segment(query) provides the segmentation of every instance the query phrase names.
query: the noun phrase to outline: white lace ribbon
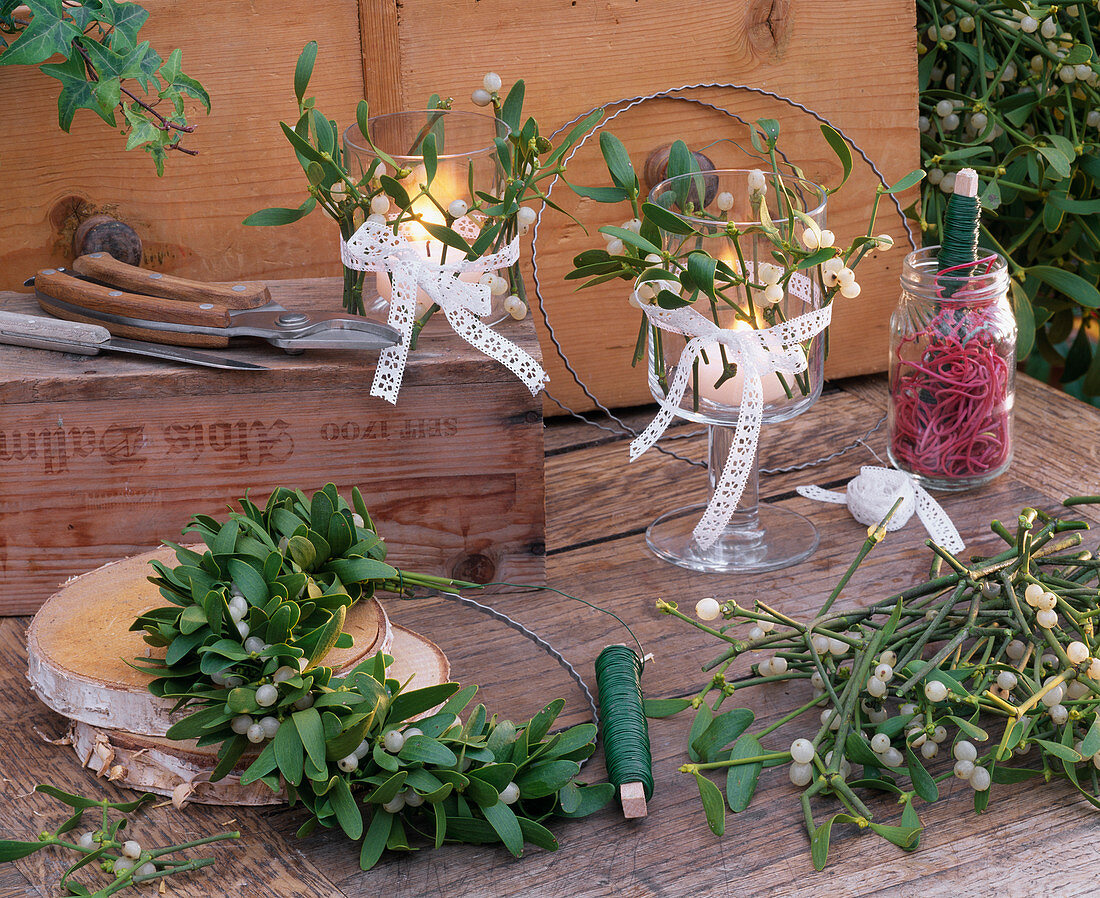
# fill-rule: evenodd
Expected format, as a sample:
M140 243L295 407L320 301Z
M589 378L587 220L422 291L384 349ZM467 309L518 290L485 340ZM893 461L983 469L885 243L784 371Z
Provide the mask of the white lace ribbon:
M634 460L659 439L678 412L696 361L708 347L725 346L727 360L736 366L743 385L733 442L720 478L702 518L693 531L694 539L705 549L713 545L733 516L754 463L763 413L763 377L779 373L793 375L807 371L807 357L801 344L824 331L831 321L831 305L767 328L739 330L721 328L708 318L688 307L670 310L647 305L642 308L652 325L690 338L676 364L676 372L654 420L630 445L630 459Z
M392 226L367 220L347 242L341 240L341 254L344 265L357 270L390 273L393 285L387 323L402 333L402 342L381 351L370 394L396 404L408 356L415 321L418 292L422 292L442 310L454 331L476 349L504 365L516 375L534 395L540 391L547 379L544 369L532 356L511 341L499 335L477 317L491 312L491 291L487 285L461 280L460 274L501 270L518 262L520 249L518 237L501 250L470 261L464 260L442 264L425 257L405 234L394 234ZM477 224L464 217L455 223L455 228L467 238L476 236Z
M846 494L825 490L813 485L796 487L796 491L805 498L837 504L846 504L855 519L866 526L876 525L885 515L899 497L903 502L885 527L889 531L901 530L915 511L933 541L956 555L964 550L965 545L951 519L934 498L906 473L896 469L874 466L863 466L859 475L848 483Z

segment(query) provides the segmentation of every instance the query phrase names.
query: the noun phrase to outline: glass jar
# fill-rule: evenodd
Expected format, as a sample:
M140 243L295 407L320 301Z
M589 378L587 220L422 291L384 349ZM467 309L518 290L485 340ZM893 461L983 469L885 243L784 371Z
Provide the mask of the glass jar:
M937 261L938 245L912 252L904 259L901 300L892 317L889 374L889 455L893 464L933 490L963 490L989 482L1005 471L1011 463L1017 328L1008 296L1009 279L1005 258L990 251L973 264L940 273Z
M749 178L760 172L730 169L676 176L653 187L648 202L671 210L690 223L703 238L695 238L697 246L734 268L754 274L761 263L774 263L775 244L761 231L759 218L751 219ZM821 308L825 298L818 278L799 273L783 285L783 297L775 303L762 302L759 292L738 286L726 292L733 305L699 301L696 309L726 330L765 329ZM737 425L743 378L724 361L724 353L717 347L709 347L693 371L677 415L689 421L713 425ZM822 390L826 337L821 333L799 346L807 361L806 371L797 375L769 374L762 378L764 423L783 422L799 415L816 402ZM827 193L823 187L805 179L789 176L782 179L787 192L781 203L777 185L770 184L765 196L770 219L785 238L791 217L785 204L790 201L821 228L826 227ZM668 387L689 338L650 327L648 335L648 372L650 392L659 402L667 398ZM662 232L664 248L685 257L690 249L681 235ZM723 194L734 198L735 206L726 212L717 205L717 197ZM693 182L703 180L704 203L697 203ZM739 230L736 242L724 233L731 223ZM693 200L692 215L684 208Z
M458 199L473 207L477 201L476 192L499 197L503 192L504 173L495 140L509 137L509 126L491 114L434 109L383 114L369 118L366 125L370 140L366 139L357 124L348 127L343 134L344 165L355 180L362 179L379 158L375 147L410 174L400 183L412 200L411 211L430 224L443 225L447 223L442 210ZM381 271L365 277L364 272L345 268L344 308L382 317L387 313L392 292L391 276ZM455 251L429 235L423 227L409 223L406 235L417 252L428 260L455 261ZM505 296L518 290L514 283L521 277L518 262L503 274L509 282L509 290L493 294L493 311L486 321L492 324L509 317L502 307ZM419 192L427 178L421 144L429 133L435 136L437 156L430 197ZM432 302L422 291L418 297L417 317L422 316ZM476 234L479 221L464 219L455 226L471 225L470 242ZM474 281L480 276L471 274L462 278Z

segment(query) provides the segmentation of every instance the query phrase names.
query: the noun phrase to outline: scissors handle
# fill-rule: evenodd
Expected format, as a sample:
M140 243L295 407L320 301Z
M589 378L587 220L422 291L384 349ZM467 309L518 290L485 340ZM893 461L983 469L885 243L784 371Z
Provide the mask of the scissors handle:
M223 347L228 345L229 335L166 332L157 328L159 322L188 326L226 328L230 327L230 309L217 303L195 303L136 294L82 280L52 269L38 271L34 281L39 304L43 309L60 318L105 326L113 335L152 342L189 346ZM122 322L104 316L131 320Z
M269 290L265 285L255 282L240 282L229 284L212 284L173 276L126 264L116 259L106 252L96 252L78 257L73 264L74 271L129 292L156 296L188 303L215 303L231 309L248 309L260 307L271 301Z

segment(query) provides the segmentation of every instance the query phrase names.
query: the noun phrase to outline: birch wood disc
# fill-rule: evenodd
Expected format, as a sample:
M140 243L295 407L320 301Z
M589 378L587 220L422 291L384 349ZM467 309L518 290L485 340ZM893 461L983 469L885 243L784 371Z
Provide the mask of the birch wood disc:
M241 787L238 777L257 755L255 751L245 755L231 774L215 783L208 782L216 763L216 746L197 747L193 741L171 741L163 737L133 734L74 721L71 731L73 748L82 764L110 780L142 790L170 796L180 806L189 801L206 804L256 805L279 804L285 799L284 793L273 793L263 782ZM441 649L429 640L404 627L395 625L389 653L395 658L388 675L404 683L412 676L411 690L447 682L450 674L449 662Z
M137 657L163 657L165 649L148 646L140 633L128 629L140 613L168 603L147 577L154 572L148 562L154 558L172 566L175 562L174 550L164 548L113 562L69 581L40 608L27 631L28 680L43 703L62 715L94 726L121 730L135 734L164 736L173 721L170 702L147 693L148 676L125 663ZM324 661L338 671L351 667L380 650L388 651L392 636L388 618L380 603L374 598L358 602L348 612L345 628L355 639L351 649L333 649Z

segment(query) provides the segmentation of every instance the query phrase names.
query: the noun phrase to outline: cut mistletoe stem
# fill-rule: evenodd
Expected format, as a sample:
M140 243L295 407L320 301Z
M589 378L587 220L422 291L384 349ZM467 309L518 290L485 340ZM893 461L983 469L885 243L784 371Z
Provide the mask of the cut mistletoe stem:
M1092 621L1100 612L1097 588L1100 571L1091 552L1079 552L1083 522L1057 519L1033 509L1023 509L1016 534L994 526L1011 548L992 557L963 560L937 547L933 548L954 570L862 608L834 610L830 607L869 551L884 537L886 519L870 529L854 563L806 626L760 602L745 610L733 601L702 600L696 611L705 622L724 617L724 626L689 621L701 631L721 639L730 648L708 666L723 665L696 696L663 713L687 706L697 708L691 738L698 760L680 769L700 779L705 771L727 769L729 808L740 812L750 803L760 768L790 759L789 779L799 788L815 868L825 866L833 823L841 821L868 828L902 848L914 849L922 832L913 797L929 802L939 799L939 783L954 776L971 785L976 811L986 809L992 784L1008 785L1037 775L1066 778L1094 807L1100 805L1100 642ZM815 691L811 699L768 726L749 734L752 715L747 709L718 710L734 689L782 681L791 686L808 678ZM900 824L881 825L860 794L863 789L896 793L905 807ZM787 750L761 745L762 739L813 711L815 715ZM740 654L763 652L744 681L728 682L724 673ZM843 809L818 824L809 800L834 796ZM712 801L704 804L711 827L719 833L725 826ZM925 769L943 754L955 765L944 773ZM658 609L688 622L669 602L658 602ZM1030 749L1038 746L1041 770L1026 762ZM998 725L1000 738L991 743L987 728ZM898 777L908 777L909 791L904 791ZM704 798L713 786L699 785Z

